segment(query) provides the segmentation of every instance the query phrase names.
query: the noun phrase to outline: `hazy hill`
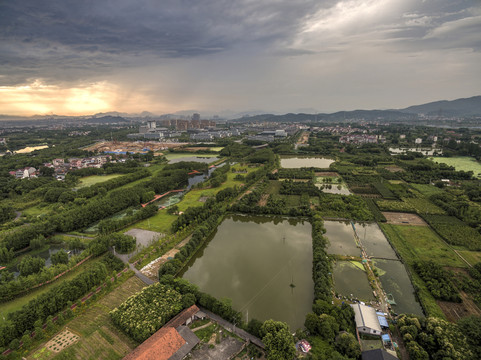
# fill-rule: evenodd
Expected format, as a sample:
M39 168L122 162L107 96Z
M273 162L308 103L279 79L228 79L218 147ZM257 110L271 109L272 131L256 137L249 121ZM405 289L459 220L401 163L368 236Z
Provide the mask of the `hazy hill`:
M428 115L457 116L462 116L481 115L481 95L468 98L463 98L450 101L439 101L413 106L401 110L399 111L418 114L420 113Z

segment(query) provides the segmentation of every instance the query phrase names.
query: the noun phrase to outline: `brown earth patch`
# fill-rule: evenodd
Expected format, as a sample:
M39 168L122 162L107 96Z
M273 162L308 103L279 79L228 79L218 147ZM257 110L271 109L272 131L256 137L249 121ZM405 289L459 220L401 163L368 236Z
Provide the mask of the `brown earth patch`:
M45 346L48 350L55 352L59 352L63 350L63 349L76 342L79 340L79 336L73 333L67 328L65 330L58 334L48 342Z
M422 218L415 214L410 213L392 212L382 212L382 213L386 219L388 224L403 225L426 226L428 226L426 222Z
M403 168L396 166L386 166L385 169L389 171L394 173L397 172L403 172L404 170Z
M450 322L457 322L461 318L466 317L472 315L481 316L481 311L472 300L470 296L461 290L460 293L462 299L462 303L456 303L436 300L437 304L439 305L446 317Z
M271 194L263 194L261 197L261 198L258 203L258 205L262 207L262 206L266 206L267 204L268 199L270 195Z

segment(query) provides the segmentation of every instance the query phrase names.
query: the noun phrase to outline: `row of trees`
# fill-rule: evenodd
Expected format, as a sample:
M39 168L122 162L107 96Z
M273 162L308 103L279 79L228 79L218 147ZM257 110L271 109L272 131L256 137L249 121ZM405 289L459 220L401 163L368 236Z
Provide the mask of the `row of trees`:
M72 280L63 282L58 286L40 295L26 304L20 309L7 315L7 321L0 324L0 346L6 346L14 339L19 337L27 331L32 331L36 322L39 320L42 325L49 315L53 315L62 310L66 307L68 303L77 299L104 281L107 275L107 269L104 264L98 263L87 270L78 275Z
M119 219L105 219L100 221L98 225L99 233L102 234L106 234L114 232L123 228L131 224L141 220L146 219L155 215L158 210L157 206L153 204L150 204L136 212Z

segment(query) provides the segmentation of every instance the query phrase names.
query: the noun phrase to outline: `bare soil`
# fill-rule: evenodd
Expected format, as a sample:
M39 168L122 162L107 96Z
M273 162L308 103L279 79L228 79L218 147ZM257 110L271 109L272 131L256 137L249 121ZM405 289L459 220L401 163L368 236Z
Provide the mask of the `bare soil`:
M397 172L403 172L404 170L403 168L396 166L386 166L385 169L389 171L394 173Z
M387 224L404 225L427 226L428 226L426 222L420 217L418 215L409 213L391 212L382 212L382 213L387 220Z
M258 203L258 205L262 207L262 206L266 206L267 204L268 199L270 195L268 194L263 194L261 198Z
M240 341L232 337L222 338L219 344L215 344L213 348L207 344L200 345L197 349L193 350L190 357L191 360L222 360L229 359L240 351L243 345L244 344Z

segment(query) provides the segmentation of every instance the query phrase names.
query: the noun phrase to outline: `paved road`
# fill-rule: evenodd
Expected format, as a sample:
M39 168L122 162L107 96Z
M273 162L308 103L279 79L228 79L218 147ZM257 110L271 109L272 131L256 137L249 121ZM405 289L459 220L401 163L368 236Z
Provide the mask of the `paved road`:
M199 309L205 313L209 318L215 321L227 330L234 333L243 339L247 341L247 340L263 349L265 348L265 346L260 339L235 326L235 325L223 319L219 316L211 312L204 308L199 306Z
M135 268L133 264L130 264L128 260L133 255L129 254L125 255L114 252L114 255L127 264L132 271L134 271L135 275L142 281L147 285L151 285L155 283L155 281L149 278L143 274L137 269Z

